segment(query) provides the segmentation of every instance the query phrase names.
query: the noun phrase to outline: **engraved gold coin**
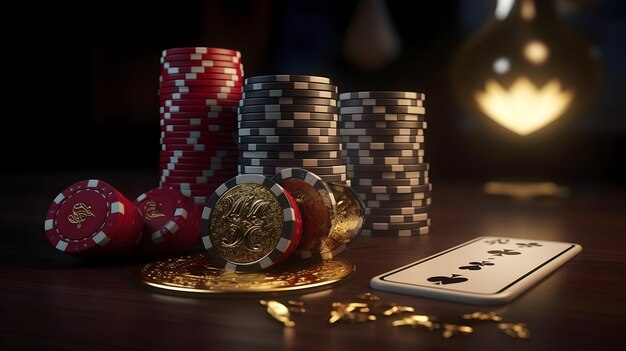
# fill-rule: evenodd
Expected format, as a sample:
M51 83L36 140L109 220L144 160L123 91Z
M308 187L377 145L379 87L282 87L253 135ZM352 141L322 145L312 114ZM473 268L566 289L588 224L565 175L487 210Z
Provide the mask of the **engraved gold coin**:
M313 289L319 289L332 286L350 277L356 268L351 262L338 258L327 260L289 260L283 264L271 267L261 272L238 272L225 270L218 265L207 254L196 254L167 259L147 264L139 271L139 277L144 283L157 288L181 292L204 294L231 294L264 293Z
M333 215L333 222L331 231L328 237L322 240L320 247L320 254L323 259L329 259L335 257L346 250L350 241L356 238L361 230L365 214L365 207L358 194L351 189L348 185L341 183L330 183L336 202L335 212Z

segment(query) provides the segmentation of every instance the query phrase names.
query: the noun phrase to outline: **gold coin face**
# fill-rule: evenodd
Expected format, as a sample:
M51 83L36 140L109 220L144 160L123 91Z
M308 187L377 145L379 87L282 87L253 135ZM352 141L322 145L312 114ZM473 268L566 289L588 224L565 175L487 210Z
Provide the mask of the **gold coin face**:
M204 254L197 254L168 259L148 264L143 267L139 274L141 280L148 285L159 288L183 292L210 294L225 294L276 292L310 289L318 289L334 285L349 277L355 270L355 265L345 260L336 258L329 260L291 260L261 272L240 272L228 271L215 265L209 256Z
M210 224L208 235L217 253L225 260L232 263L245 265L260 261L275 249L282 235L284 219L283 210L275 195L267 188L258 184L252 183L248 184L240 184L226 191L217 202L213 209L209 220Z
M358 199L358 195L351 191L347 185L332 183L331 187L336 200L336 205L335 212L333 216L333 225L329 236L321 242L320 253L323 258L331 258L344 251L347 247L346 245L358 235L363 222L365 210L362 202Z

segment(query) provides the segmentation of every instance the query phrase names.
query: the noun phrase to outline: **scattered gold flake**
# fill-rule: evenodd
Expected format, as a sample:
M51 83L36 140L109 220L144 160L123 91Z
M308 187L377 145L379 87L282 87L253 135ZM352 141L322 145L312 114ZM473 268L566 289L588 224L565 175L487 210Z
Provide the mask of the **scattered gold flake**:
M419 327L423 327L431 331L439 328L440 326L439 324L435 323L431 317L424 315L410 315L399 320L393 321L392 324L394 326L404 326Z
M372 321L376 320L376 316L369 314L370 310L369 306L365 303L353 302L348 303L334 302L331 309L329 323L334 323L340 320L348 320L354 322L363 322Z
M465 314L461 318L468 320L478 320L485 321L483 320L494 321L502 321L502 318L495 313L497 312L491 312L487 313L481 312L473 312L475 313Z
M290 312L298 313L302 313L306 312L306 310L304 306L304 303L300 301L290 300L288 302L289 307L288 308Z
M502 332L514 338L525 339L530 338L530 330L526 327L525 323L498 323L498 329Z
M396 305L395 303L391 303L387 309L383 311L383 315L388 316L392 315L393 314L399 314L405 312L415 312L415 310L413 307L407 306Z
M265 300L261 300L260 303L265 306L267 306L267 311L271 316L277 320L282 323L287 327L295 327L295 322L291 320L290 315L289 309L283 304L277 301L271 300L267 301Z
M473 328L469 326L458 325L450 324L443 324L442 326L444 330L443 333L443 337L445 338L449 338L457 334L466 335L470 334L473 332Z

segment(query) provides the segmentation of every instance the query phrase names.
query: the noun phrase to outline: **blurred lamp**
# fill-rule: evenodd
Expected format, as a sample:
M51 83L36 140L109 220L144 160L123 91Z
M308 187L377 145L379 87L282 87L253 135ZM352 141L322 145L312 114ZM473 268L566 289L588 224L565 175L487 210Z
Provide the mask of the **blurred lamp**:
M524 136L537 131L559 118L572 112L578 112L587 107L600 88L602 70L599 58L599 50L595 48L573 29L558 18L553 2L548 0L498 0L493 16L473 34L468 39L461 48L453 64L452 75L455 93L469 111L489 118L518 135Z

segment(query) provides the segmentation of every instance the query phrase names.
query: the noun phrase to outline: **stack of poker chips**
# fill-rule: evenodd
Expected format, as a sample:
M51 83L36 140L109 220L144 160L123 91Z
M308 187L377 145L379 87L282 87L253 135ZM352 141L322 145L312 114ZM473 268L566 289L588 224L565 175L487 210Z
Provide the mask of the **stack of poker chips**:
M346 181L346 167L341 157L341 140L338 134L337 121L337 88L329 78L304 75L270 75L247 78L242 89L243 93L238 112L239 170L239 174L259 174L271 177L286 168L296 167L303 168L318 175L326 182Z
M343 144L342 154L348 168L348 175L353 187L360 195L366 205L366 214L362 235L369 236L409 236L426 234L429 230L430 222L431 185L428 176L429 164L424 162L424 131L427 126L425 119L424 94L412 92L379 92L358 92L342 93L339 98L341 137Z
M236 175L236 168L238 157L236 142L236 109L241 96L243 69L240 52L228 49L195 47L164 50L161 59L161 70L159 94L160 104L161 146L160 159L161 185L167 184L181 191L184 195L192 198L197 205L204 204L222 182Z

